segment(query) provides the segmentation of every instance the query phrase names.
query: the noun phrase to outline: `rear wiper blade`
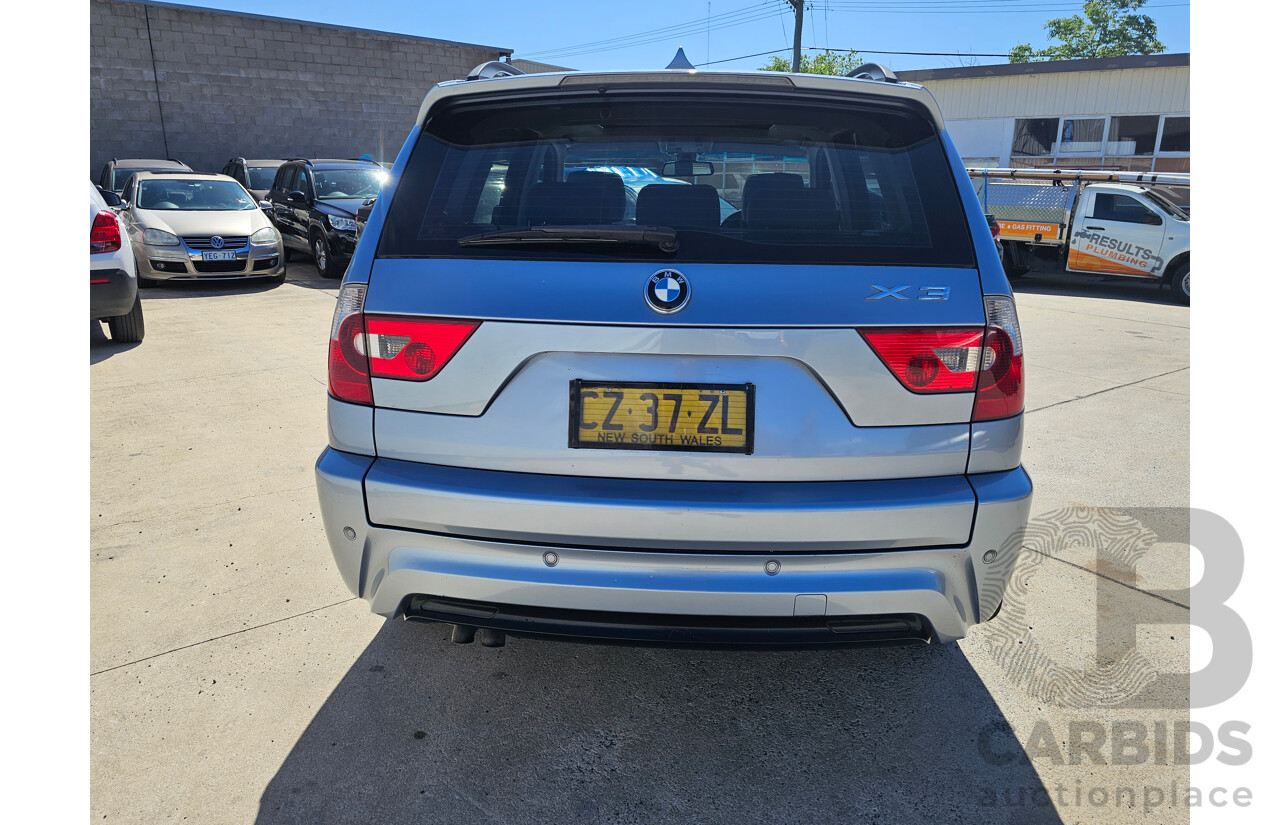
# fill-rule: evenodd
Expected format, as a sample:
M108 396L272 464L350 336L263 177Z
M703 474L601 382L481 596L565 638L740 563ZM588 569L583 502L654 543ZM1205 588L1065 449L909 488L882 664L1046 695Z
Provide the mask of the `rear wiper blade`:
M669 227L651 226L619 227L575 226L542 226L510 230L499 230L463 237L458 240L459 246L506 245L549 243L618 243L649 244L657 246L664 252L675 252L679 246L677 232Z

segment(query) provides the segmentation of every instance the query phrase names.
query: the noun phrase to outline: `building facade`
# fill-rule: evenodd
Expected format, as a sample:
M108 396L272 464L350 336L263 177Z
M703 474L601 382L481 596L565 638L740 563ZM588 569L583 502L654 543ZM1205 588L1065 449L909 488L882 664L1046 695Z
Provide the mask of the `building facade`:
M1189 54L1161 54L897 72L900 79L927 86L940 105L949 131L967 167L1060 168L1152 172L1190 172Z
M90 178L96 178L103 164L112 157L176 158L201 171L219 171L229 158L354 157L369 154L380 160L393 159L409 133L426 92L437 82L462 78L476 65L510 54L510 49L164 3L90 0Z

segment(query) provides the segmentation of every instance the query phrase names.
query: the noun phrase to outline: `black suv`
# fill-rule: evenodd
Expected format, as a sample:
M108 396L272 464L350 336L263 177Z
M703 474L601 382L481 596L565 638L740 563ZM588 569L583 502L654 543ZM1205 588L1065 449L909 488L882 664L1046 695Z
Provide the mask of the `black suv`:
M246 188L256 200L261 200L269 193L277 170L285 162L280 159L247 159L243 157L236 157L229 160L222 169L220 173L233 178Z
M287 260L296 251L306 251L312 255L320 275L326 278L340 278L356 246L356 212L365 201L378 195L387 173L378 163L366 161L294 158L287 161L278 169L271 189L264 199L269 206L266 212L282 236Z

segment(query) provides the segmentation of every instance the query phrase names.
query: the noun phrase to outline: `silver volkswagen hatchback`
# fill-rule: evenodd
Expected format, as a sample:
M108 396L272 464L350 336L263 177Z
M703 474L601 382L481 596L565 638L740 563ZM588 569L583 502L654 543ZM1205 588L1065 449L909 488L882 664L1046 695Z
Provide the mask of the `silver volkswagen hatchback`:
M660 644L807 645L953 641L998 611L1028 516L1032 487L1021 466L1024 349L1013 300L981 208L931 95L918 85L882 80L762 73L653 72L514 76L444 83L430 90L347 271L330 331L328 443L315 468L324 525L344 582L380 615L454 624L454 640L501 644L507 633ZM683 183L644 186L628 220L622 178L599 167L640 167Z

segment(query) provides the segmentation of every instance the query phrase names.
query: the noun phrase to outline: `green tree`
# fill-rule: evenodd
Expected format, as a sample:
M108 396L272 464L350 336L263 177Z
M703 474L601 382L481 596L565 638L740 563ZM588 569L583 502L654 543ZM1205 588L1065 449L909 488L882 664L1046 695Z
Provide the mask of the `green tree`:
M1061 41L1061 45L1055 45L1034 51L1029 44L1020 44L1010 49L1009 58L1010 63L1023 63L1041 59L1057 60L1159 53L1168 48L1156 38L1156 25L1150 16L1133 13L1146 4L1147 0L1086 0L1083 7L1084 16L1051 19L1044 26L1050 38Z
M801 55L800 72L827 75L844 76L864 62L857 52L838 52L826 50L810 55ZM774 56L760 69L765 71L791 72L791 63L789 58Z

